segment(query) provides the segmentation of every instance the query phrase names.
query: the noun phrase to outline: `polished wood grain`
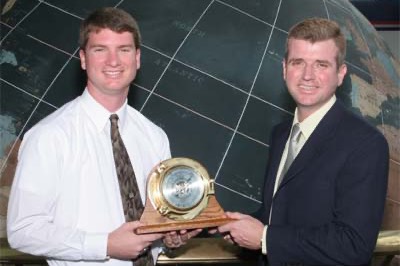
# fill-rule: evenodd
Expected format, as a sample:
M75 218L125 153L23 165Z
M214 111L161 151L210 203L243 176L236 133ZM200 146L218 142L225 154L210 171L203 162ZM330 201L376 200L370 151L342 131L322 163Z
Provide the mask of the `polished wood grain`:
M191 229L204 228L215 227L226 223L233 220L224 217L224 212L222 208L216 199L214 195L210 195L209 198L208 204L202 212L196 217L190 220L179 221L170 219L168 217L161 215L157 210L156 211L148 198L146 201L145 209L139 222L145 223L147 225L137 228L136 233L141 234L161 232L172 231L186 229Z

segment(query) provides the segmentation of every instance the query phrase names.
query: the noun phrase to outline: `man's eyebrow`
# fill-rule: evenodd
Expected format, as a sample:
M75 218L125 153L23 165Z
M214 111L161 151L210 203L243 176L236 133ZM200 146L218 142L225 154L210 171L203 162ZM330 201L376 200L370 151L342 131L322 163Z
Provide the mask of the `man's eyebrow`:
M298 61L296 62L300 61L304 61L304 59L300 58L292 58L287 61L289 62Z
M333 63L327 60L316 60L316 63L321 64L325 64L329 66L332 66L333 64Z
M328 60L320 59L315 60L314 62L327 64L332 65L332 63ZM289 62L299 62L306 61L302 58L292 58L287 61Z
M107 46L106 45L98 44L91 44L87 46L90 48L95 48L99 47L103 48Z
M124 48L129 47L129 48L133 48L136 46L133 44L125 44L117 46L120 48Z
M94 47L95 46L107 47L108 46L107 44L97 43L93 43L91 44L89 45ZM128 44L121 44L116 47L132 47L136 46L132 43L133 44L126 43Z

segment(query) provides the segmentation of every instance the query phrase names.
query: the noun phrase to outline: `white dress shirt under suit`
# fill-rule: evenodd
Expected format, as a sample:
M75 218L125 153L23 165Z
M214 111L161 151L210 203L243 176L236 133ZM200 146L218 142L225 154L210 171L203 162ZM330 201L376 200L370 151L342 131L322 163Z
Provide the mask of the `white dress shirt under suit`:
M132 265L132 262L106 258L107 238L109 233L125 222L113 156L110 135L110 123L109 118L111 113L93 99L86 89L81 96L68 103L41 121L25 134L19 153L18 163L9 201L7 226L8 240L12 247L24 252L47 257L49 265L106 265L125 266ZM151 169L160 161L170 158L169 140L163 130L125 103L116 113L119 117L119 128L135 172L143 203L145 202L145 190L147 177ZM157 255L158 249L153 247L153 257Z

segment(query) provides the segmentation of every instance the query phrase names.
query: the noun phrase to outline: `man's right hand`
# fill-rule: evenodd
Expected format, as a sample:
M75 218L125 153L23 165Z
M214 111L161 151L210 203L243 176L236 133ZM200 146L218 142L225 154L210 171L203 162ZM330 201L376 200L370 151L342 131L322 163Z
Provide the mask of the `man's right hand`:
M152 243L153 242L163 237L165 235L160 233L150 234L146 234L138 235L134 232L136 228L143 225L138 221L134 221L132 222L128 222L123 224L118 228L110 233L108 236L107 251L107 255L112 258L125 259L134 259L140 255L145 248L149 248Z

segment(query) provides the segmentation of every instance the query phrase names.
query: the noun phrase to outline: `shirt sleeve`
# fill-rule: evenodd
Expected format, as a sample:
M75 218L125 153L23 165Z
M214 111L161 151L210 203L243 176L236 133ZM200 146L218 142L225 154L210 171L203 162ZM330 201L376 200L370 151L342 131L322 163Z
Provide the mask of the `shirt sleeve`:
M162 151L164 159L168 159L171 158L171 153L170 149L169 140L166 134L165 133L164 131L163 133L163 142Z
M261 242L262 252L263 255L267 255L267 234L268 226L266 226L268 225L264 226Z
M7 223L7 236L11 247L20 251L34 255L66 260L104 260L106 256L107 233L89 233L68 225L62 226L54 222L54 215L57 210L57 199L60 189L60 174L62 170L64 146L61 133L54 129L39 126L26 133L19 152L18 163L11 191L8 208Z

